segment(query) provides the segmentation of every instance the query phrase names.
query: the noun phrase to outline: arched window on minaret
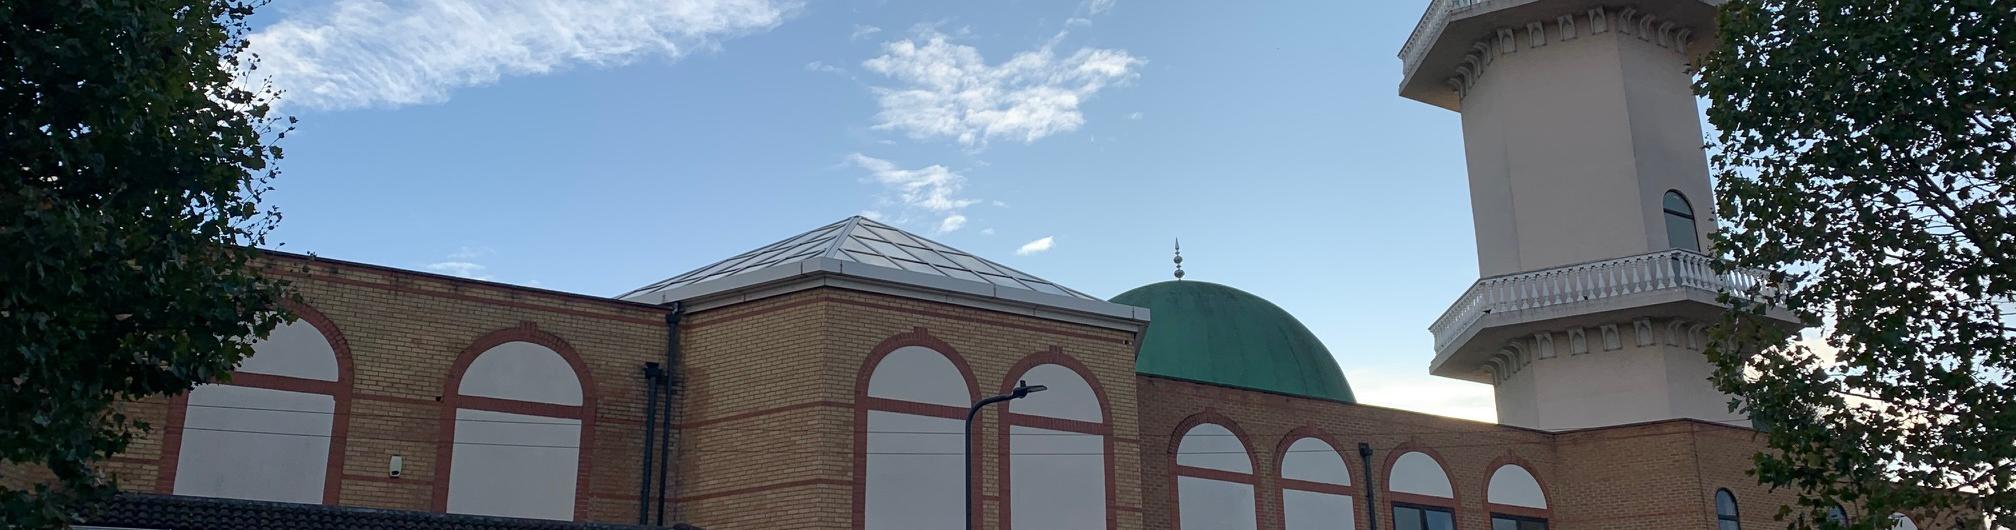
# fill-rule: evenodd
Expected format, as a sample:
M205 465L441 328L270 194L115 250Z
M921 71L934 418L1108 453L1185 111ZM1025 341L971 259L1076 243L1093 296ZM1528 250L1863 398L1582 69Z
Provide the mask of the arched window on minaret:
M1718 525L1718 530L1741 530L1740 518L1738 504L1732 493L1726 489L1718 489L1715 496L1715 503Z
M1669 244L1672 248L1699 252L1701 250L1694 211L1689 201L1678 190L1669 190L1664 194L1663 207Z

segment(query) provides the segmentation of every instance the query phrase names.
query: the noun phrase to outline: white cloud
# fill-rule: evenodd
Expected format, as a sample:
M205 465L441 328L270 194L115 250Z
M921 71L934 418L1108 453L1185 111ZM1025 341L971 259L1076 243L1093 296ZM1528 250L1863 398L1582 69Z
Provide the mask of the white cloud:
M948 233L961 229L967 222L967 218L963 215L957 214L953 214L944 218L937 229L938 233Z
M995 229L990 227L990 228L981 229L980 233L983 235L991 236L997 233Z
M1016 252L1017 255L1029 255L1049 251L1054 245L1054 236L1047 236L1045 237L1031 241L1021 246Z
M849 38L850 41L859 40L863 38L871 36L882 31L882 29L878 27L870 25L863 25L855 24Z
M1105 88L1138 77L1137 69L1144 61L1123 50L1084 48L1061 58L1052 50L1058 38L1035 50L1018 53L998 65L988 65L975 47L952 43L947 35L927 28L911 39L884 43L882 55L864 62L864 68L891 78L898 86L873 88L881 108L875 128L901 131L916 139L952 138L965 145L982 145L995 137L1031 142L1053 134L1077 130L1085 121L1079 106Z
M428 264L423 267L428 271L460 277L481 280L488 280L492 278L488 275L483 273L488 267L476 263L464 261L447 261Z
M1351 382L1355 396L1362 403L1458 418L1489 422L1497 422L1492 386L1438 377L1425 374L1398 374L1374 370L1354 370L1347 372L1347 379Z
M941 218L936 229L941 233L955 231L964 226L967 219L961 212L965 208L981 201L962 197L959 194L965 183L965 177L939 164L915 169L904 169L889 161L855 153L848 156L850 162L869 172L872 180L883 186L887 193L881 200L902 207L907 211ZM909 215L902 215L896 222L907 220ZM876 211L878 220L883 220Z
M648 56L677 59L698 50L716 48L723 39L773 28L798 7L792 0L337 0L275 23L248 37L261 59L259 74L284 91L284 104L327 109L397 106L445 101L454 89L491 84L504 77L544 74L578 65L615 66Z
M452 260L469 260L494 254L495 250L489 247L477 246L463 246L456 251L449 254L447 257Z
M804 66L807 71L845 75L847 74L846 70L820 61L811 61Z
M1145 117L1144 113L1137 111L1128 115L1128 120L1140 120Z
M1091 14L1096 15L1101 15L1112 9L1118 0L1090 0L1088 7Z

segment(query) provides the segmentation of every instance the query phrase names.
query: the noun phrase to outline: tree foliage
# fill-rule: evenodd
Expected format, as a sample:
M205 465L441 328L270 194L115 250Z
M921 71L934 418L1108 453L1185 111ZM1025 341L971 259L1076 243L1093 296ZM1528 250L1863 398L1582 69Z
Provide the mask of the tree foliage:
M1751 295L1762 304L1739 303L1716 333L1717 384L1768 427L1769 452L1758 456L1755 473L1762 483L1799 493L1800 504L1780 513L1796 527L1843 527L1823 521L1828 506L1846 506L1860 528L1886 528L1888 514L1968 513L2016 520L2016 255L2016 43L2016 7L2003 0L1733 0L1722 8L1719 45L1703 61L1697 89L1710 100L1708 119L1719 132L1711 144L1722 229L1717 244L1735 266L1777 271L1777 286ZM1807 341L1762 317L1766 304L1792 311L1818 332Z
M55 527L74 519L79 502L97 498L115 487L96 465L126 447L146 426L121 412L132 400L179 393L226 373L250 352L249 339L263 336L287 316L278 311L284 287L259 277L251 266L252 250L279 217L258 203L282 151L273 145L289 124L270 113L271 90L237 83L254 65L244 39L254 4L243 0L0 0L0 174L0 343L0 469L15 474L0 481L0 507L0 526Z

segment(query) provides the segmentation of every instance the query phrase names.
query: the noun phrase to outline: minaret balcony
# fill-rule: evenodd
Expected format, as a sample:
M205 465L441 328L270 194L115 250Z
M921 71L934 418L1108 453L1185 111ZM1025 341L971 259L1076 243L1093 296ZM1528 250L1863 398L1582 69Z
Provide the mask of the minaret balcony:
M1720 318L1728 306L1718 301L1722 292L1741 297L1768 283L1768 277L1760 271L1714 271L1711 257L1689 250L1672 250L1486 278L1479 280L1431 325L1437 355L1430 367L1431 373L1447 377L1492 382L1481 370L1508 342L1569 329L1621 326L1629 332L1647 333L1631 328L1649 325L1649 320L1707 323ZM1792 327L1797 321L1789 312L1775 309L1768 315Z

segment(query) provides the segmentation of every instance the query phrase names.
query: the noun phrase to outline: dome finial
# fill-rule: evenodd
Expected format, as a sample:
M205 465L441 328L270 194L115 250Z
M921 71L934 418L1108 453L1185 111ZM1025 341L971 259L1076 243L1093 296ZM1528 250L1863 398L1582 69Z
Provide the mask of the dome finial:
M1179 281L1183 279L1185 274L1182 268L1183 259L1181 255L1180 238L1175 241L1174 255L1173 260L1175 266L1174 277Z

